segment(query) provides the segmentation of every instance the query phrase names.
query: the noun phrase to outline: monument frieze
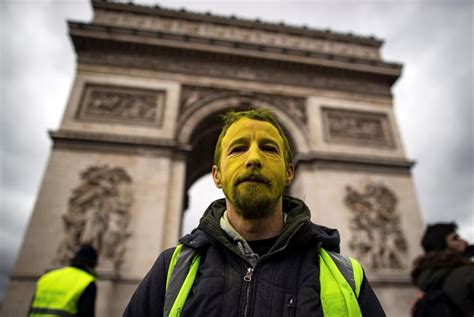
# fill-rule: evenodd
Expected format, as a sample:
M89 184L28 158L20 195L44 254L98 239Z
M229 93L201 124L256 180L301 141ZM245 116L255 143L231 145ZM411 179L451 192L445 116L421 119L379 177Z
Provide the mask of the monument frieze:
M125 124L145 124L157 126L162 126L162 115L164 107L165 91L126 87L112 86L92 84L86 84L82 93L81 104L77 115L78 119L86 120L107 121L117 122Z
M371 46L354 43L348 43L331 40L314 38L306 36L294 34L288 34L283 32L241 27L241 26L228 25L209 22L186 20L160 16L132 14L113 11L98 11L94 20L94 22L107 25L133 28L154 31L162 31L182 34L199 36L216 39L253 43L265 45L298 49L330 54L355 57L373 60L380 60L379 50L377 46Z
M359 111L322 107L322 113L324 132L324 136L327 143L339 143L368 146L373 147L394 147L393 138L388 120L387 115L383 113Z

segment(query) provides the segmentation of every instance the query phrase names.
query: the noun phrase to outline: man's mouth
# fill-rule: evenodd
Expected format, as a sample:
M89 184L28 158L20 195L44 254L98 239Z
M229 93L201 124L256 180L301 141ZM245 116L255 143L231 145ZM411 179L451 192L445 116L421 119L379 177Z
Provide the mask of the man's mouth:
M254 175L250 176L241 178L237 181L237 185L242 183L257 184L261 184L268 185L271 183L266 178L262 176L257 176Z
M246 180L242 181L242 183L246 183L261 184L265 184L264 182L257 180Z

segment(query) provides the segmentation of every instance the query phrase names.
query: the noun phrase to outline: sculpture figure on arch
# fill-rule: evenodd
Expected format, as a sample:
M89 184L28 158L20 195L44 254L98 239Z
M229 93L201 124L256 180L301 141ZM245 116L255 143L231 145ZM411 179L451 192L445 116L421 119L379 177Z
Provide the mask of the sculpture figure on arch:
M357 258L363 259L367 267L375 270L386 269L402 269L407 266L404 260L407 249L407 243L403 232L400 227L400 217L396 209L398 200L394 193L383 184L374 184L370 183L365 186L364 192L359 192L355 190L350 186L346 186L346 195L344 199L345 204L352 211L353 216L350 220L350 227L353 237L350 242L349 247L354 251Z
M127 230L130 219L130 208L133 202L133 196L131 188L132 179L122 167L110 167L106 165L90 167L80 173L81 183L73 190L69 200L67 212L63 215L64 231L64 236L58 248L56 259L57 264L66 264L82 244L91 244L99 253L102 261L111 262L114 270L119 268L125 252L125 241L131 235Z

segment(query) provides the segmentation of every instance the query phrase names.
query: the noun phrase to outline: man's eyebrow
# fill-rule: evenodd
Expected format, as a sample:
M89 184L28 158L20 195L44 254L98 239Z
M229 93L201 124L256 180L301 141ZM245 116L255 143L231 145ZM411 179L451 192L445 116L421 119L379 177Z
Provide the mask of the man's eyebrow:
M236 139L231 140L231 142L229 144L229 148L235 145L235 144L244 143L248 143L249 139L248 137L242 136L244 137L240 137Z
M272 138L266 137L264 138L262 138L259 143L264 144L271 144L277 146L279 149L280 147L278 142L276 142L278 141Z

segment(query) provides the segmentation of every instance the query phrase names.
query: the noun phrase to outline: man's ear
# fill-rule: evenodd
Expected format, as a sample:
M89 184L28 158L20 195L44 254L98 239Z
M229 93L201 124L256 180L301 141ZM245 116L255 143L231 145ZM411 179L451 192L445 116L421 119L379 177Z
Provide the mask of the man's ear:
M285 182L286 186L290 185L291 184L294 177L295 169L294 170L294 166L291 162L287 168L286 174L286 178Z
M211 172L213 180L217 188L222 188L221 177L221 173L220 175L219 168L215 165L213 165L212 168Z

